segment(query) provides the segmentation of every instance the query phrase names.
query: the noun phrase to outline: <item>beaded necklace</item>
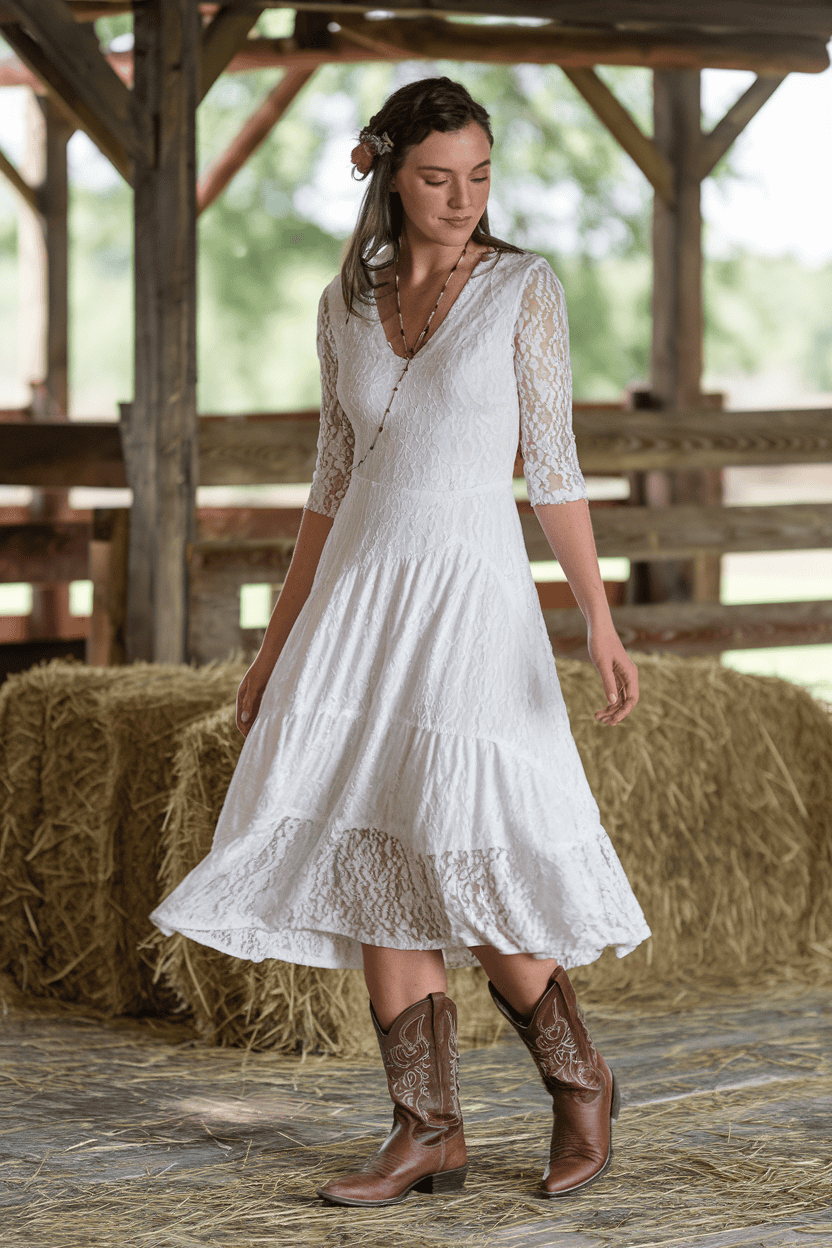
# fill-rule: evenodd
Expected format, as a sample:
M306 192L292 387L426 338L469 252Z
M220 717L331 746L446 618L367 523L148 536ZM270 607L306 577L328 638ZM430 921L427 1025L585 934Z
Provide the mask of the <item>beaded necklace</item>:
M398 261L394 267L394 272L396 303L401 335L406 357L405 366L394 388L386 410L376 433L366 453L358 463L353 465L353 470L361 465L375 445L379 434L383 429L386 417L389 412L395 395L408 369L410 363L416 354L423 339L429 329L430 324L452 275L467 252L467 241L458 259L450 271L422 330L412 348L408 348L402 318L399 296L398 271Z

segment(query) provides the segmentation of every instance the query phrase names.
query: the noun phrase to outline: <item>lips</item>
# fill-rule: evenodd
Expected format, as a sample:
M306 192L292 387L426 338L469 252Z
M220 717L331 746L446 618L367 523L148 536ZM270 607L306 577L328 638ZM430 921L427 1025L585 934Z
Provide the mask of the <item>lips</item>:
M444 219L446 222L456 226L460 226L466 224L471 219L467 217L458 219L448 218Z

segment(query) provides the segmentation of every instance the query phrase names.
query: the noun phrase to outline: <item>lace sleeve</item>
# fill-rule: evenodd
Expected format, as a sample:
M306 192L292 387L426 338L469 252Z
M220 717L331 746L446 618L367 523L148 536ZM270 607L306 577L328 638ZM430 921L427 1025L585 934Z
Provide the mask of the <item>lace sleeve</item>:
M349 485L354 449L354 432L348 418L342 408L336 394L337 362L334 337L329 312L326 288L319 301L317 327L317 349L321 371L321 410L316 463L306 509L334 517Z
M588 496L585 483L578 461L571 420L572 389L568 326L563 288L547 261L533 267L523 293L519 315L515 326L514 359L520 410L520 443L529 498L532 505L570 501Z

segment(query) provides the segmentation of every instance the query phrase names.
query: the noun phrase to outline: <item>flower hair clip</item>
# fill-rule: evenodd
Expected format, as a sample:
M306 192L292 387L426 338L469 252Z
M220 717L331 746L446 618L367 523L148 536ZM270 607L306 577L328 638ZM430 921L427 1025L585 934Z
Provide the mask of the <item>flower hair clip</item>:
M364 127L359 134L359 144L351 151L351 161L358 169L360 173L366 174L370 171L376 155L382 155L392 150L394 145L386 131L380 136L372 133L368 127Z

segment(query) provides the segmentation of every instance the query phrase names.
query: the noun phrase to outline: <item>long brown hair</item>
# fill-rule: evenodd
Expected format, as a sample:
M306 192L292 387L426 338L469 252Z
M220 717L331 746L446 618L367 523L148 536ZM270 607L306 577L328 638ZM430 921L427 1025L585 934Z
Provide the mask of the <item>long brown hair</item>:
M387 135L393 145L392 150L376 154L369 172L362 179L370 179L362 201L355 229L346 247L341 268L341 289L348 312L363 316L356 303L369 304L374 286L373 273L390 263L389 257L383 264L372 264L373 259L389 244L393 247L392 260L398 259L404 215L399 193L390 190L391 179L401 167L410 148L423 142L433 131L456 132L473 121L482 127L492 147L494 142L487 110L473 99L464 85L443 76L422 79L401 87L388 97L380 110L370 118L368 128L375 136ZM470 237L472 241L498 250L522 253L522 249L491 235L485 210Z

